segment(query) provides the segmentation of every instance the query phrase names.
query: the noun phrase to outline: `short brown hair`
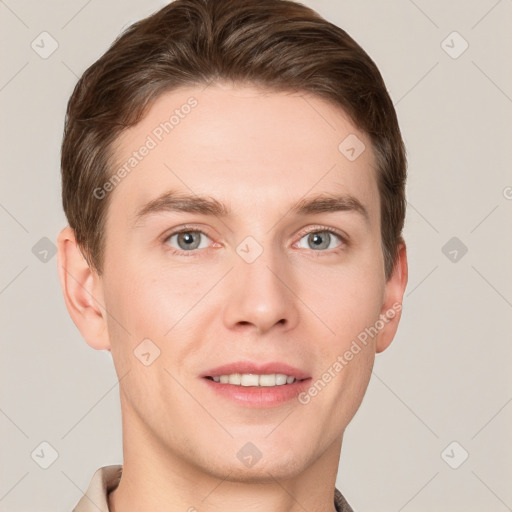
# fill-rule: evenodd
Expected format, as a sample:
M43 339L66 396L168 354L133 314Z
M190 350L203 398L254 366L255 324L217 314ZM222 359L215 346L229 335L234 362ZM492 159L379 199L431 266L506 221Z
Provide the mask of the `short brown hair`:
M312 93L343 108L355 126L370 137L377 161L377 178L381 207L381 239L386 279L391 275L396 259L405 217L406 156L395 110L377 66L360 46L343 30L327 21L313 10L293 0L175 0L154 14L131 25L116 39L106 53L86 70L76 85L68 103L62 146L62 201L67 220L89 265L101 275L105 242L104 230L109 198L99 199L92 193L113 175L113 143L122 131L140 121L155 100L163 93L183 86L206 85L216 80L226 80L235 83L257 85L276 91L302 91Z

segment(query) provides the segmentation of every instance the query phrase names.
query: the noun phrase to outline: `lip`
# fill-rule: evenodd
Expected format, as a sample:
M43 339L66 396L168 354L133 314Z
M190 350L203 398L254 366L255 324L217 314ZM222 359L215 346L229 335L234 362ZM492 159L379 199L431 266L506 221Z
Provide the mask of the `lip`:
M299 381L310 378L310 375L306 372L290 365L279 362L270 362L258 364L250 361L238 361L213 368L204 372L199 376L204 377L215 377L223 375L228 375L237 373L244 374L284 374L288 376L292 376Z
M239 386L226 383L218 383L203 376L201 380L217 395L239 406L260 409L276 408L294 399L299 403L298 396L300 393L305 392L311 383L312 379L308 378L293 383L270 387L261 386Z

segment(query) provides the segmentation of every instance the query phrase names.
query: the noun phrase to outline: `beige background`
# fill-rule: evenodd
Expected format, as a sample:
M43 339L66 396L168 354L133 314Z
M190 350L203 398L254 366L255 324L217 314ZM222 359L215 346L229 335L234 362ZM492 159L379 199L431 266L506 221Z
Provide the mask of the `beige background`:
M512 75L511 71L512 1L376 0L311 0L304 2L350 33L366 50L380 67L397 109L409 155L408 208L405 235L408 246L410 273L401 325L391 348L377 356L374 374L362 406L346 432L337 484L357 512L462 511L506 512L512 510L512 337ZM0 196L0 217L3 242L0 288L3 334L0 360L2 380L0 403L1 454L0 511L70 511L85 491L94 471L102 465L122 463L119 389L110 354L89 349L68 316L61 294L52 244L65 221L60 202L59 154L66 103L79 75L102 54L123 27L161 7L165 2L78 0L66 1L0 0L0 42L2 61L0 80L2 186ZM54 447L59 456L47 470L34 461L43 441ZM47 59L38 54L52 49L52 37L59 46Z

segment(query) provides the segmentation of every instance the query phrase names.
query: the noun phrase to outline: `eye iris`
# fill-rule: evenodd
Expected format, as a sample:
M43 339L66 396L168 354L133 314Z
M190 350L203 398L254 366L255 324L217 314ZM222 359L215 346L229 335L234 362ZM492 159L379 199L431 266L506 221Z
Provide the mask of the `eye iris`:
M313 233L309 235L309 241L313 243L313 245L317 248L327 248L329 245L330 237L329 232L328 234L327 232L325 237L326 243L322 243L321 238L322 240L322 236L317 233Z
M196 249L199 244L199 233L191 234L195 232L183 232L178 234L178 244L180 248L189 249ZM184 246L182 246L181 241L183 240L186 242ZM195 239L195 245L193 245L194 241L194 237Z

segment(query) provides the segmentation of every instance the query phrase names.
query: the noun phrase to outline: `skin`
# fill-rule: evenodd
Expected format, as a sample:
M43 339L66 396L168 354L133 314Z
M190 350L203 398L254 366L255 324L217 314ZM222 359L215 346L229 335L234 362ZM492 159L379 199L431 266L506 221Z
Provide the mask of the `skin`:
M104 272L101 278L87 266L68 225L58 236L59 273L68 312L88 344L95 349L111 351L120 384L124 461L121 483L109 497L111 511L193 511L263 510L281 512L334 510L333 497L344 431L360 406L371 375L375 355L389 347L400 320L400 310L336 376L306 405L294 400L275 408L252 409L238 405L211 391L199 375L212 367L243 359L259 362L282 361L305 370L316 380L350 347L353 340L402 299L407 282L406 247L402 244L392 277L385 280L380 228L380 203L376 181L375 158L369 138L355 127L341 109L311 94L270 92L248 85L216 84L178 89L161 95L140 123L121 134L115 151L116 163L122 165L159 123L193 96L199 104L113 189L107 218ZM223 219L192 213L162 212L133 226L135 212L149 200L170 189L213 196L233 209L233 217ZM353 211L330 212L299 217L286 214L304 196L347 192L358 198L369 212L369 223ZM195 257L174 254L169 250L186 251L174 236L166 241L161 237L186 224L205 233ZM303 230L315 227L340 230L351 238L347 246L333 234L329 248L316 249ZM355 134L367 147L355 161L349 161L337 148L348 134ZM252 236L264 250L251 265L239 256L235 248L248 236ZM160 349L160 356L147 367L133 354L137 346L148 337ZM240 462L236 453L249 441L261 451L263 457L250 469Z

